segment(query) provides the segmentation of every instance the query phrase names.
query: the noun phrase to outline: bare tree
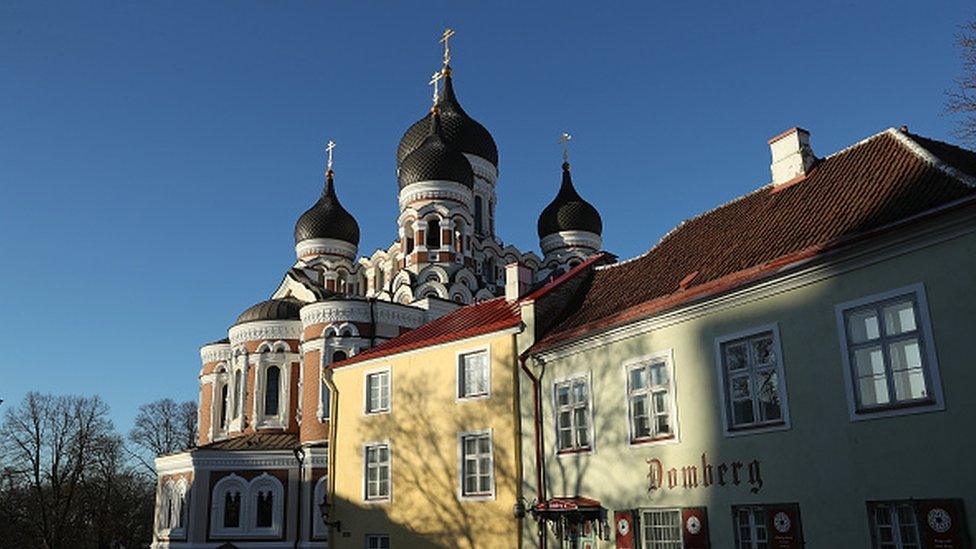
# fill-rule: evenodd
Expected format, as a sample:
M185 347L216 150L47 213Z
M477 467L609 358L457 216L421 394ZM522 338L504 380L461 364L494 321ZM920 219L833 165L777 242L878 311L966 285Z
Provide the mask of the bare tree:
M142 450L142 454L135 454L136 458L152 471L151 459L156 456L181 451L194 446L197 427L197 405L191 401L177 403L168 398L159 400L140 406L134 425L129 434L129 440Z
M0 431L0 448L6 468L7 482L24 489L12 493L22 507L17 518L30 529L32 538L40 541L40 546L50 549L73 546L77 539L77 533L84 521L85 506L80 495L80 489L106 440L112 437L114 429L107 417L108 408L99 397L57 396L29 393L19 406L6 411Z
M957 79L957 89L948 93L948 99L947 108L949 112L963 115L957 133L962 140L976 144L976 21L963 26L957 37L957 42L962 49L963 63L963 75Z

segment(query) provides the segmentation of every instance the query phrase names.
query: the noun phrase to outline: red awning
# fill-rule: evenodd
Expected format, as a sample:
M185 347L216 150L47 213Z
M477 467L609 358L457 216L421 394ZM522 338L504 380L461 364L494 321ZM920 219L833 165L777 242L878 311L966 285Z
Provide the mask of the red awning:
M552 498L547 501L536 504L536 511L583 511L598 510L603 507L598 500L578 496L576 497L570 497Z

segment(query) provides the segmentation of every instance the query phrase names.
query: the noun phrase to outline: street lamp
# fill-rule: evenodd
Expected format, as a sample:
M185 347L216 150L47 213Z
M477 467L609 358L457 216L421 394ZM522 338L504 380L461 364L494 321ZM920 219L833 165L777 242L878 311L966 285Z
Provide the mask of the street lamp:
M323 495L323 499L318 505L318 506L323 524L327 527L334 528L337 532L341 532L341 521L337 520L333 521L329 521L330 511L330 506L327 500L327 495Z

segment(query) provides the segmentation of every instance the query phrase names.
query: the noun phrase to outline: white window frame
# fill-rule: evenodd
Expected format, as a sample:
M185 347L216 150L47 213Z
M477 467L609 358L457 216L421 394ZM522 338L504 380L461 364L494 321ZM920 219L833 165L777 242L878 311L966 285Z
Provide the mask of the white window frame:
M249 537L276 538L281 536L284 519L284 487L279 479L266 473L251 480L248 486L246 511L244 515L246 519L245 527ZM272 525L268 527L257 527L257 496L260 491L270 490L272 494Z
M591 371L573 373L563 378L555 379L552 383L552 400L553 422L555 435L554 440L554 453L558 456L571 456L583 454L596 454L596 434L593 421L594 415L594 405L592 375ZM589 447L582 447L576 446L566 449L560 449L559 442L559 409L557 393L558 386L565 383L571 383L582 378L587 387L588 425ZM577 429L574 425L573 430L575 441L577 434Z
M370 542L372 538L386 538L388 548L391 544L391 540L389 535L385 534L369 533L370 534L365 534L364 539L364 547L367 549L371 549Z
M313 526L312 537L316 540L322 540L328 538L328 528L325 524L319 510L319 505L324 499L328 497L328 472L315 482L311 495L312 499L310 506L313 517Z
M625 412L628 429L629 446L638 448L651 445L679 443L680 435L678 415L676 381L674 375L673 348L663 351L629 359L623 362L622 367L624 379L623 383L625 394ZM636 440L630 399L631 395L630 382L630 374L631 370L656 362L665 361L668 377L670 381L668 400L669 411L672 431L671 435L647 439Z
M490 398L492 386L491 380L492 374L492 358L490 345L463 351L456 352L456 381L457 401L467 401L485 399ZM486 357L486 377L487 385L485 393L473 394L466 394L464 382L464 359L466 356L479 354L484 353Z
M765 536L764 540L757 540L757 526L761 525L756 521L756 512L761 511L765 518L770 509L765 505L732 505L733 521L733 532L736 549L750 549L759 543L763 543L768 547L773 547L773 539L774 532L770 531L765 521L761 524ZM739 512L745 511L748 513L749 523L748 527L750 532L749 546L745 547L741 538L741 527L739 521Z
M188 485L185 478L180 478L177 482L170 478L160 485L160 501L157 507L157 533L161 539L178 539L185 538L186 530L188 494ZM172 507L173 513L171 517L166 516ZM175 521L179 526L174 526Z
M848 404L850 421L861 421L880 418L941 411L945 409L944 396L928 304L923 283L917 283L911 285L841 303L835 306L836 319L842 357L843 376ZM914 297L920 343L922 348L926 381L932 385L926 388L931 396L931 403L909 404L892 404L891 406L859 411L857 407L857 388L853 381L854 366L850 358L850 346L847 330L846 312L850 310L908 295Z
M718 375L721 402L720 403L723 433L725 437L748 436L753 434L787 430L791 429L790 407L788 400L788 387L785 372L785 359L783 355L778 323L771 323L720 336L715 339L716 370ZM769 331L773 338L773 351L776 355L776 369L778 380L782 419L774 422L733 428L731 424L730 407L731 390L725 368L723 350L723 345L742 339L746 339L758 336Z
M392 446L388 440L374 441L364 443L362 447L362 490L362 501L367 504L386 504L392 502L393 498L393 476L392 471L393 457ZM368 468L368 449L385 446L387 450L388 460L387 459L388 479L388 492L386 496L368 498L368 485L369 481Z
M871 530L871 547L875 548L879 547L878 540L880 529L876 519L876 509L880 507L885 507L890 519L893 538L893 543L900 548L904 547L905 542L902 538L902 530L903 526L897 512L898 508L907 506L911 512L917 543L913 544L917 547L924 547L923 529L915 510L910 500L889 500L885 501L872 501L868 502L869 523Z
M210 536L215 539L222 539L240 537L246 534L248 521L248 511L249 483L241 477L235 474L230 474L218 480L211 491ZM235 527L223 527L225 495L231 485L238 487L241 495L241 505L239 517L239 525Z
M641 547L647 548L651 548L650 542L646 538L646 530L645 513L677 513L677 526L680 533L680 539L676 542L683 548L684 536L684 526L682 512L682 508L676 508L666 507L664 508L638 508L639 521L638 522L640 530L637 534L641 543Z
M488 501L496 499L496 481L495 472L494 449L493 431L490 427L489 429L462 432L458 434L458 476L459 480L458 489L458 499L464 501ZM479 437L484 436L488 436L490 467L489 471L490 489L489 493L465 494L465 463L464 442L467 437Z
M364 415L379 415L392 413L392 384L392 372L389 366L379 368L365 371L363 375L363 392L364 396L363 405L363 411ZM370 377L379 374L386 374L387 378L387 408L372 410L370 398L370 385L369 383Z
M262 429L271 428L286 429L290 421L291 373L293 355L284 342L278 341L272 345L267 342L262 343L262 351L256 353L255 388L252 403L255 419L255 428ZM265 395L267 383L267 370L272 366L278 366L279 373L278 414L268 416L265 412Z

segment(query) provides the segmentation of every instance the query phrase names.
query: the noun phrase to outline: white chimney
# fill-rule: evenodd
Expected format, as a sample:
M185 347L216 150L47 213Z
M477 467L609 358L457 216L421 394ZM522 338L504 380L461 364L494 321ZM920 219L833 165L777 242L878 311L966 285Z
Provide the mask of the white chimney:
M532 280L532 271L526 266L518 262L507 264L505 270L505 297L508 302L513 302L524 296L528 291L531 286Z
M795 127L774 137L768 141L772 157L771 169L773 185L781 185L808 174L816 159L809 142L809 132L801 128Z

